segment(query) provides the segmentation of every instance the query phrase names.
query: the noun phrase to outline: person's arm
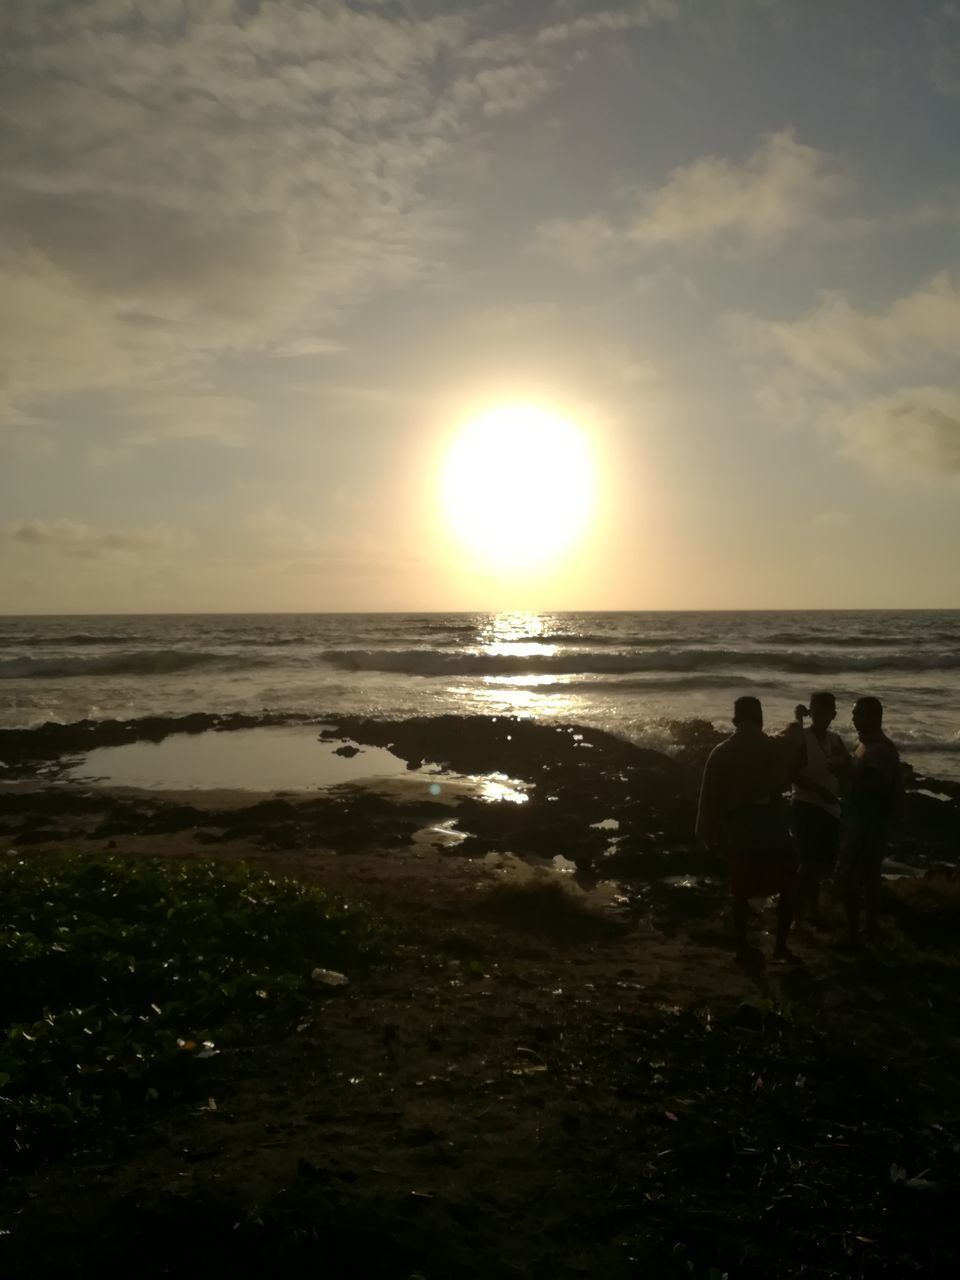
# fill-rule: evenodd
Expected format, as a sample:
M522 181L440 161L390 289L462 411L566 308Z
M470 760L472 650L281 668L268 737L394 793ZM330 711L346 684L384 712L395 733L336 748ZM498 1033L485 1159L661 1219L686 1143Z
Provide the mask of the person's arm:
M714 750L708 758L705 765L701 783L696 824L696 836L701 842L709 847L722 846L726 841L726 825L723 817L720 778L720 763Z
M903 766L898 754L895 758L894 792L891 816L891 827L895 834L899 836L903 834L906 828L907 812L907 794Z
M853 758L842 739L839 735L834 735L834 747L829 762L830 770L842 781L848 779L852 771L853 765Z

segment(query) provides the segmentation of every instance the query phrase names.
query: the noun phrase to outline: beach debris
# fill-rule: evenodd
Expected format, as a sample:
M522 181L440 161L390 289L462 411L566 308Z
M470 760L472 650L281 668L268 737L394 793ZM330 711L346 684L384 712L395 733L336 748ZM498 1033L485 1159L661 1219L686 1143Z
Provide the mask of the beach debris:
M907 1171L903 1166L894 1163L890 1165L889 1176L892 1184L899 1185L911 1190L927 1193L938 1191L939 1187L937 1183L927 1179L925 1175L931 1171L925 1168L920 1174L908 1178Z
M333 988L342 987L349 985L349 978L345 975L339 972L317 967L312 970L311 975L312 980L318 984Z

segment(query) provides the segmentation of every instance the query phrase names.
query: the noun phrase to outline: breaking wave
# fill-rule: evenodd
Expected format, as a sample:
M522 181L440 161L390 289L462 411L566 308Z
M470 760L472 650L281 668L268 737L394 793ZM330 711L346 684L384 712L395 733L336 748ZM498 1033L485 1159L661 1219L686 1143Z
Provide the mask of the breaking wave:
M326 663L341 670L393 673L421 676L502 676L526 674L595 675L648 672L697 671L725 668L747 669L770 668L795 674L833 674L876 671L919 672L960 669L960 653L897 655L835 655L716 649L688 649L653 652L523 654L503 653L448 653L431 649L397 650L326 650L321 656Z
M145 636L128 634L124 635L85 633L62 635L0 635L0 648L56 648L112 645L144 642Z
M134 675L169 675L205 667L233 670L265 665L247 657L186 650L156 650L83 657L22 657L0 660L0 679L44 678L48 679L90 676Z

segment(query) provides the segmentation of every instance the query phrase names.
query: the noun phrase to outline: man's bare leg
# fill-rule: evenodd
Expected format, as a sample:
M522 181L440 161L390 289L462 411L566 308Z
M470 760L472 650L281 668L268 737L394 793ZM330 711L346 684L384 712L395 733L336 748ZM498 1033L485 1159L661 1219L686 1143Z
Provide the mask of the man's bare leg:
M843 900L847 923L847 935L846 944L850 949L859 950L862 946L860 934L860 918L862 899L861 887L859 874L851 871L844 889Z
M801 863L800 876L795 899L795 922L799 925L806 921L815 926L821 925L820 904L820 876L819 869L809 862Z
M777 933L773 959L788 962L797 962L797 957L790 952L787 943L790 929L793 922L795 906L795 891L783 891L779 897L777 909Z
M879 911L882 876L882 866L883 854L882 850L877 850L872 853L869 867L866 872L864 888L865 934L868 941L875 942L879 939Z
M732 911L737 958L741 960L749 956L749 948L747 942L747 930L749 906L748 899L744 897L733 896Z

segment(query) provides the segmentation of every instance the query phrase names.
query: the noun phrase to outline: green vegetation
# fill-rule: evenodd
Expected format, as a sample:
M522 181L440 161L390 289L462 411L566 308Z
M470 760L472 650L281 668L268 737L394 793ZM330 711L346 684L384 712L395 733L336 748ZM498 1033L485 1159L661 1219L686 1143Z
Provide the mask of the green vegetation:
M318 965L355 973L386 952L383 929L364 908L331 898L296 881L281 880L234 865L61 856L7 861L0 866L0 899L4 903L0 932L0 1161L64 1145L87 1122L119 1117L198 1087L198 1078L224 1046L267 1030L272 1020L293 1015L314 992L310 970Z

